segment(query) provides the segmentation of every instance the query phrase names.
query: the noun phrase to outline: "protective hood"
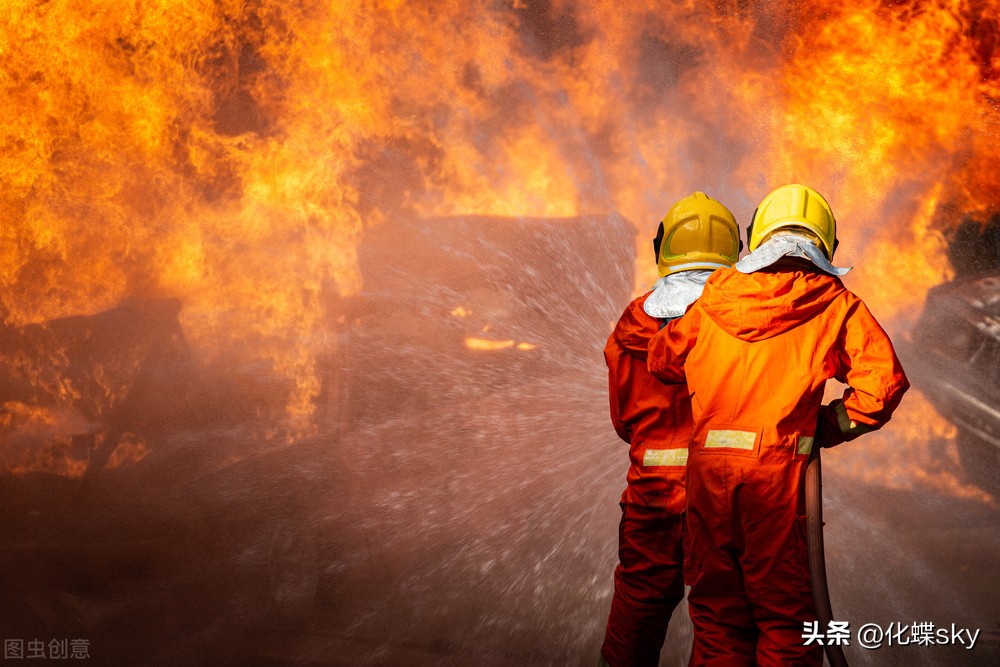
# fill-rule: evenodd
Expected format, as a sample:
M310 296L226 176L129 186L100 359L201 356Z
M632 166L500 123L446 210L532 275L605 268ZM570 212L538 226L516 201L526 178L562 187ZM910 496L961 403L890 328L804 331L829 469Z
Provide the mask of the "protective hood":
M720 269L711 276L698 303L705 313L721 328L734 337L749 342L764 340L786 332L811 319L826 308L833 300L847 292L839 278L807 269L797 268L789 261L748 274L731 269Z
M752 273L772 265L782 257L802 257L808 259L819 269L834 276L842 276L850 271L851 267L843 268L834 266L819 247L814 244L809 238L792 233L787 233L774 236L763 243L751 253L736 263L734 268L743 273Z
M645 301L643 308L646 313L652 317L660 319L671 319L682 316L691 304L701 295L705 283L714 270L689 270L671 274L661 278L653 285L653 289Z

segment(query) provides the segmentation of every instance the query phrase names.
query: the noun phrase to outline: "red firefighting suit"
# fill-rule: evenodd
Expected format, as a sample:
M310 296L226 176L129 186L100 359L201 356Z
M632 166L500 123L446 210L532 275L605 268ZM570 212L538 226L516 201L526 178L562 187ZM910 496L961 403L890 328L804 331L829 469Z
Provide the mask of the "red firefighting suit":
M755 273L743 274L734 269L719 269L708 281L702 296L685 315L669 324L650 340L648 362L651 373L665 382L685 382L692 397L694 428L687 470L687 526L684 569L695 636L691 665L822 665L822 648L817 645L803 646L803 623L816 620L811 594L805 538L804 474L812 445L831 446L885 425L909 385L889 339L862 301L844 287L839 278L818 271L805 260L785 259ZM825 381L833 377L849 386L841 400L821 407Z
M630 665L657 665L671 614L684 595L682 571L682 513L684 509L684 472L692 426L689 398L684 384L662 384L650 375L646 363L646 350L650 337L660 329L663 322L643 312L647 294L631 302L621 317L605 348L605 358L609 371L609 391L612 422L618 435L630 445L630 462L626 488L621 499L622 517L619 529L619 563L614 574L614 594L601 654L611 667Z

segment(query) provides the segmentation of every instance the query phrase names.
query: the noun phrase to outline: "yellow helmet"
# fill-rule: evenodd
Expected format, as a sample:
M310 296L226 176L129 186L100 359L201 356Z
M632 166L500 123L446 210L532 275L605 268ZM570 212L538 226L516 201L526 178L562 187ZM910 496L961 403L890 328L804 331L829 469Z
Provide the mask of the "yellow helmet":
M838 242L836 236L836 222L830 205L816 190L803 185L792 184L779 187L767 195L760 203L747 230L748 250L752 252L762 243L769 234L779 229L796 227L805 229L816 236L828 259L832 259Z
M737 260L742 246L735 217L725 206L701 192L697 191L675 203L669 210L660 224L654 243L659 275L663 276L682 271L698 269L712 269L733 265Z

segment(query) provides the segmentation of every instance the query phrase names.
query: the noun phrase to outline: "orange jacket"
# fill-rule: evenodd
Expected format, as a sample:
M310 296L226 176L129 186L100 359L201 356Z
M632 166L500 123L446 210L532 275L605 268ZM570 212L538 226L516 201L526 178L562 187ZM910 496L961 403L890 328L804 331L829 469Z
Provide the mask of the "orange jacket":
M757 444L786 442L801 455L809 454L819 422L818 444L829 447L885 425L909 385L888 337L861 300L845 288L839 278L815 271L798 260L783 260L766 269L746 275L733 269L720 269L711 276L700 299L683 316L667 325L650 341L648 363L651 374L665 382L685 382L691 394L695 425L694 442L703 444L710 429L722 433L722 447L727 433L757 432ZM840 402L820 408L826 380L834 378L848 385Z
M686 387L682 384L665 385L651 376L647 368L646 351L650 339L661 327L661 321L646 314L643 307L649 293L630 302L608 340L604 353L609 372L609 392L612 423L619 437L630 444L630 465L627 477L627 487L622 496L622 503L662 508L680 513L685 507L684 476L688 445L692 430L690 403Z

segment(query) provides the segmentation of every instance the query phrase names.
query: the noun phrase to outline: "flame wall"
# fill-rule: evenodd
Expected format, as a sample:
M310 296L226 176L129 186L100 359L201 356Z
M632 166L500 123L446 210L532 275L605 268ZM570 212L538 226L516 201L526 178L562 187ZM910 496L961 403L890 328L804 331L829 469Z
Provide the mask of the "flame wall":
M180 297L184 329L200 355L264 364L290 380L288 410L293 430L306 428L317 392L316 359L332 334L324 303L360 288L354 251L366 228L390 217L468 214L554 216L619 211L641 229L640 284L652 268L645 236L674 199L700 188L728 203L745 224L757 201L772 187L788 181L807 182L828 196L841 222L841 262L858 266L850 282L886 320L913 314L926 290L949 272L936 230L967 213L977 215L1000 206L997 172L997 2L980 0L755 2L461 2L210 0L10 1L0 19L0 217L0 316L12 326L107 308L129 295Z

